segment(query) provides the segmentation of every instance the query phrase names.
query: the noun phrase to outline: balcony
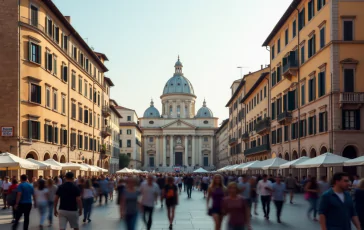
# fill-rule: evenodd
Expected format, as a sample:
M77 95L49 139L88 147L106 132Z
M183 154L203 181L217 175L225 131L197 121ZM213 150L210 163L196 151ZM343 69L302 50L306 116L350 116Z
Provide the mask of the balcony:
M281 113L277 116L277 121L282 125L286 125L290 123L292 119L292 113L289 111L285 111Z
M343 104L364 104L364 92L342 92L341 94L340 92L340 96L339 101L341 107L342 105Z
M245 150L244 153L245 156L254 154L258 153L262 153L266 152L270 150L270 145L268 144L264 144L262 145L248 149Z
M269 133L270 129L270 127L271 123L270 118L266 118L262 120L261 120L255 125L255 129L256 131L259 135L263 135Z
M291 51L287 57L283 58L283 71L282 73L285 78L289 79L293 76L297 76L298 66L298 61L296 57L296 53L295 51Z
M244 132L246 133L242 134L242 137L241 137L243 141L248 141L249 139L249 133L248 132Z
M102 115L105 117L107 117L111 115L111 111L110 107L106 106L103 106L102 109Z
M230 138L229 143L230 147L232 145L235 145L237 142L237 138Z
M141 147L142 147L142 144L140 140L138 139L136 139L136 145L137 145Z
M112 131L111 128L112 127L107 126L105 127L103 127L101 133L102 137L105 138L109 136L111 136Z
M106 149L105 154L109 156L111 156L111 145L106 145Z

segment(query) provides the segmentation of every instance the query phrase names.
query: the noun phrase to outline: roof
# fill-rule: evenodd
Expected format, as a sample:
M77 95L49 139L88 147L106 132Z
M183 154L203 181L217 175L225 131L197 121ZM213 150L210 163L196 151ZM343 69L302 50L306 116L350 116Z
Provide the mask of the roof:
M105 54L103 53L98 52L94 51L94 53L98 56L102 57L104 60L109 61L109 60Z
M112 104L110 107L113 112L115 112L115 113L118 117L119 118L123 118L120 113L119 113L115 107L116 106L112 106Z
M137 124L134 122L122 122L118 124L121 126L125 126L136 127L142 134L142 131L138 124Z
M96 60L97 64L101 67L104 72L107 72L108 70L107 68L97 56L94 52L88 45L84 40L78 33L70 23L64 16L52 1L53 0L42 0L42 1L58 18L65 26L70 32L70 35L73 35L85 50Z
M118 103L113 99L109 99L109 101L113 103L117 106L118 106Z
M220 126L216 131L216 133L219 133L221 130L223 128L228 124L229 120L230 119L226 119L224 120L223 120Z
M174 74L174 76L169 79L165 85L163 91L163 95L170 94L190 94L194 95L194 90L192 85L190 81L184 76L180 74Z
M115 86L113 82L112 82L110 78L106 77L104 77L104 81L105 81L111 86Z
M270 72L264 72L264 74L263 72L257 81L256 81L252 87L245 96L241 99L240 103L244 103L244 102L254 91L257 87L265 78L269 73Z
M292 2L286 11L280 19L276 25L266 39L262 45L263 46L268 46L269 43L278 32L285 23L287 20L296 9L302 0L293 0Z
M239 85L230 99L226 105L226 107L230 107L229 106L237 95L238 95L239 91L241 90L244 85L246 81L245 80L241 80Z
M131 109L121 106L115 106L116 109L122 109L132 111L136 111L132 109Z

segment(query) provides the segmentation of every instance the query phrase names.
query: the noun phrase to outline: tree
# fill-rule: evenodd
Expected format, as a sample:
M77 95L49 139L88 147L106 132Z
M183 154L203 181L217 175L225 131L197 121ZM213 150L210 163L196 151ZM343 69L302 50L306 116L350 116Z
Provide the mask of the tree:
M119 154L119 169L121 169L127 167L128 167L128 166L130 162L130 157L128 155L124 154Z

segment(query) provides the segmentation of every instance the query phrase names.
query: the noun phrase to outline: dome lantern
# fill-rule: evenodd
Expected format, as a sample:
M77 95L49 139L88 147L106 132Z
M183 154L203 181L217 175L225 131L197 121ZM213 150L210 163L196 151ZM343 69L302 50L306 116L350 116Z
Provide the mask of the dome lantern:
M180 60L180 58L178 54L178 58L177 63L176 61L174 68L175 66L175 76L176 74L179 75L183 75L182 70L183 65L182 64Z

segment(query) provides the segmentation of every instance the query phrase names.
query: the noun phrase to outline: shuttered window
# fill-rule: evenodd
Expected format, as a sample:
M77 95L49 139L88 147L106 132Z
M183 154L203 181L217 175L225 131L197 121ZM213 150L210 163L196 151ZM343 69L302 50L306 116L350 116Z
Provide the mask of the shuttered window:
M344 69L344 92L354 92L354 69Z
M31 120L28 120L28 137L30 140L33 139L40 140L40 135L41 131L40 128L40 122Z
M282 74L281 71L281 66L278 66L277 69L276 74L277 72L277 83L280 82Z
M31 102L41 104L41 86L34 84L31 83L30 86L30 100Z
M302 65L305 61L305 46L303 46L299 49L301 49L300 52L301 63Z
M313 78L309 80L309 89L308 87L309 93L309 102L310 102L316 99L316 79L314 76Z
M296 37L297 29L297 23L295 19L292 24L292 38L295 38Z
M29 41L28 44L28 60L35 63L41 64L41 46L40 46L37 44Z
M31 19L30 21L31 25L36 26L34 27L38 27L38 8L36 6L32 5L31 6Z
M288 141L289 136L289 132L288 129L289 131L289 126L287 125L285 126L284 127L284 141Z
M62 80L65 82L69 81L68 80L68 67L65 65L63 65L62 68Z
M308 2L308 21L309 21L313 18L315 14L315 10L313 9L315 9L315 5L314 0L312 0Z
M274 44L271 48L271 59L273 60L275 57L275 49Z
M285 31L285 47L288 43L289 39L289 32L288 27Z
M326 76L325 72L320 72L318 75L318 97L320 97L324 95L325 95L325 74Z
M301 106L305 105L305 85L303 85L305 84L301 85Z
M328 125L327 112L322 112L320 113L319 114L319 133L324 132L328 130Z
M344 41L352 41L353 39L353 21L345 21L343 22L344 32Z
M323 27L322 29L321 27L320 34L320 48L323 48L324 47L326 42L325 35L325 27Z
M74 103L72 103L71 110L71 115L72 117L70 118L75 119L76 119L76 104Z
M301 30L305 25L305 8L303 8L299 14L298 17L298 30L301 31Z
M360 130L360 110L343 110L342 114L343 122L342 126L344 130Z
M316 52L316 38L315 33L308 41L308 58L311 58Z
M272 114L271 115L273 121L276 117L276 113L275 102L273 102L272 105Z

